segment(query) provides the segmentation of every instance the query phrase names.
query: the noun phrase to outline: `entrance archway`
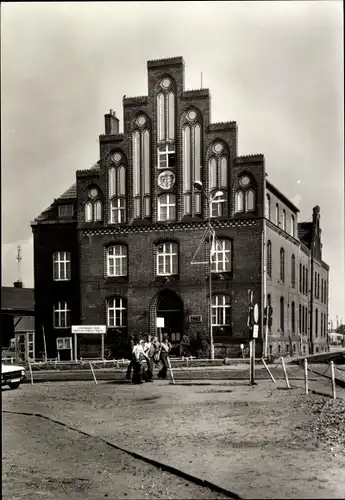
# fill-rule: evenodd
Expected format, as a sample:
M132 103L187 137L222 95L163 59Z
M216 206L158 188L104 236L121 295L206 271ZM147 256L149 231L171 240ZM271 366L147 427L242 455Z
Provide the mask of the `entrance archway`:
M156 317L160 317L164 318L164 328L161 329L162 333L169 333L169 339L173 346L171 354L179 356L179 345L183 335L184 313L183 303L178 294L171 290L163 290L158 294L157 301Z

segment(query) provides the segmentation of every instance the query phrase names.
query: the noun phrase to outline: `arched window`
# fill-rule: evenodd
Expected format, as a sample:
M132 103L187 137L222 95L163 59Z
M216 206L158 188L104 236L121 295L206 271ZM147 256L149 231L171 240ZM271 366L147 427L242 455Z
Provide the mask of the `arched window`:
M291 214L291 234L294 238L295 236L295 220L294 215Z
M66 328L70 326L70 316L71 310L70 310L66 301L60 301L56 303L55 303L53 307L53 327L56 328Z
M223 192L223 195L212 203L211 210L211 216L214 217L225 216L228 211L227 195L228 181L228 159L224 144L220 141L216 141L210 146L208 155L211 155L208 160L209 187L210 195L213 196L214 192L219 191Z
M94 208L95 212L95 221L101 221L102 219L102 205L101 201L96 201L95 204Z
M200 192L194 187L194 182L202 180L202 149L201 126L197 110L191 109L186 112L182 119L182 156L183 178L183 192L184 196L183 201L184 210L183 211L184 215L194 215L201 212L196 212L196 205L200 201L196 202L196 197L200 197Z
M161 276L174 275L178 274L178 247L177 243L173 242L167 242L156 245L156 269L157 275Z
M299 305L299 333L303 333L302 328L302 307L300 303Z
M238 190L236 193L235 198L235 208L236 212L243 212L244 210L244 193L242 190Z
M319 327L318 322L319 318L318 313L319 312L317 308L315 310L315 337L318 337Z
M217 186L217 162L215 158L211 158L209 161L209 171L210 185L210 189L215 189Z
M139 115L136 120L135 125L137 129L133 132L132 137L133 169L133 194L134 198L133 203L133 217L136 218L151 217L151 192L150 147L150 132L147 128L147 118L143 115ZM158 161L160 161L160 154L158 154ZM141 212L143 208L145 212Z
M283 284L285 280L285 252L283 248L281 248L280 251L280 280Z
M308 294L308 287L309 283L308 274L308 268L306 268L305 281L305 286L306 292L304 293Z
M266 194L266 211L265 209L266 214L266 218L269 220L271 220L271 199L269 194Z
M305 283L305 266L303 266L302 271L302 293L305 294L305 288L306 290Z
M123 155L119 152L112 155L112 160L114 165L109 168L108 173L109 201L110 199L110 224L116 224L126 222L126 176L127 174L126 169L123 163L124 159ZM133 174L134 172L134 179L133 184L135 184L136 171L134 166Z
M280 299L280 329L283 334L284 332L285 323L284 318L285 314L284 303L284 299L282 296Z
M174 221L176 218L176 198L174 194L165 194L158 197L158 221Z
M291 285L294 289L296 285L296 266L295 255L292 255L291 260Z
M279 206L277 202L276 207L276 225L279 225L280 221Z
M226 295L218 294L212 296L212 326L229 326L231 319L230 311L231 305L230 300L230 296Z
M282 216L283 222L282 220L283 224L282 224L283 226L283 230L286 231L286 212L284 208L282 214Z
M253 182L251 178L247 175L242 175L239 180L241 188L235 192L235 212L248 212L255 211L256 207L255 192L252 186Z
M157 131L158 141L160 141L164 140L165 136L165 101L164 94L160 92L157 96Z
M88 201L85 205L85 222L92 222L93 218L93 206L92 202Z
M174 140L175 138L175 96L173 92L168 93L168 139L170 140Z
M255 192L251 189L249 189L246 193L246 211L254 211L255 209Z
M272 278L272 245L270 240L268 241L267 242L267 274L269 278Z
M227 239L215 239L212 245L211 250L211 271L216 273L229 272L231 271L231 255L232 247L231 240Z
M53 277L54 281L66 281L71 280L71 253L64 251L58 251L53 254Z
M115 297L107 300L107 326L111 328L113 327L117 328L126 327L127 323L127 311L126 304L124 299L120 297Z
M292 302L291 307L291 332L294 333L295 333L295 302Z
M299 292L302 293L302 265L300 262L299 267Z
M127 276L128 272L127 258L127 247L121 244L117 244L107 248L106 253L106 277L112 277Z

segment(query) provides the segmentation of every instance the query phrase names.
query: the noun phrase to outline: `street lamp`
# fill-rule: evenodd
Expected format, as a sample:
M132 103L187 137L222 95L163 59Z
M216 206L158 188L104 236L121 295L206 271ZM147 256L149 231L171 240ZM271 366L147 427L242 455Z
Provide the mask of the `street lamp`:
M211 217L212 203L216 201L216 203L222 203L226 201L223 199L216 199L224 195L223 191L218 191L212 196L206 192L201 181L195 181L193 184L195 188L196 188L202 191L208 203L208 215L207 220L209 240L209 260L208 258L209 266L209 323L210 333L209 331L210 339L210 351L211 359L214 360L214 345L213 336L212 313L212 258L211 237L214 232L212 228Z

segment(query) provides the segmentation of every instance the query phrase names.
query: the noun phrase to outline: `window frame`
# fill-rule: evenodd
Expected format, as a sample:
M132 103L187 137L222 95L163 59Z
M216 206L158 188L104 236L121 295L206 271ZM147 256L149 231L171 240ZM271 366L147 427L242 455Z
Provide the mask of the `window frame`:
M159 222L163 222L176 221L176 195L173 193L164 193L160 195L159 195L157 199L157 219ZM165 209L166 207L167 216L166 218L162 218L162 208ZM167 201L164 204L161 200L165 198L165 196ZM170 201L172 199L174 200L171 204Z
M56 329L62 329L69 328L71 325L71 309L68 308L68 304L67 301L61 300L60 300L53 304L53 328ZM58 321L56 321L56 314L58 314ZM62 321L63 316L64 317L64 321ZM65 324L60 324L62 323L67 323ZM58 307L55 306L57 305Z
M228 238L217 238L216 242L216 248L210 253L211 259L211 272L216 274L230 273L232 272L232 240ZM217 248L218 244L220 248Z
M118 329L127 327L127 300L121 296L114 296L107 299L106 304L106 312L107 328L114 328ZM115 324L111 324L110 319L110 311L114 311L113 316L114 321L112 322ZM117 307L116 303L117 299L119 301L119 305ZM120 324L117 324L118 317L120 320ZM119 311L119 316L117 316L116 311ZM113 307L109 307L111 302Z
M71 277L72 271L71 267L72 261L72 257L71 252L67 251L63 251L59 250L59 251L54 252L52 257L53 263L53 281L71 281ZM61 265L63 265L63 271L65 272L61 273ZM61 258L61 254L63 254L63 258ZM56 264L57 266L57 272L56 274ZM61 277L62 273L65 277Z
M109 245L106 249L106 277L109 278L128 277L128 247L121 243L114 243L116 244ZM120 250L119 254L116 253L116 249ZM112 267L113 269L113 273L109 272ZM115 270L119 269L118 274ZM113 254L110 252L113 251Z
M171 241L159 243L155 244L156 256L156 276L174 276L178 275L179 271L179 246L177 242ZM160 271L160 266L163 265L163 272ZM162 251L160 251L160 247L162 247Z
M230 295L219 293L217 294L213 294L211 298L211 307L212 311L211 318L211 322L212 328L217 327L227 327L231 326L231 300ZM223 321L218 323L219 315L218 310L219 311ZM222 298L221 304L219 299Z

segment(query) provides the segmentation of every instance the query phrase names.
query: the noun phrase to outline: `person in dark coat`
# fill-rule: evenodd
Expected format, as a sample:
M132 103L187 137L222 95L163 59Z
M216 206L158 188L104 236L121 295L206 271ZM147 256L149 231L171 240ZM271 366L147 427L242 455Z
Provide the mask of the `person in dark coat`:
M134 335L131 335L130 338L130 362L127 369L126 375L126 379L129 380L131 379L131 373L133 366L133 349L135 342L135 340Z
M133 349L133 369L132 382L136 384L140 384L147 380L146 373L145 374L146 358L144 351L143 340L140 336L134 340L135 341Z
M160 360L163 366L157 376L160 378L164 379L167 377L168 363L167 359L170 351L172 347L171 343L169 341L169 337L168 333L164 333L163 340L160 345Z

